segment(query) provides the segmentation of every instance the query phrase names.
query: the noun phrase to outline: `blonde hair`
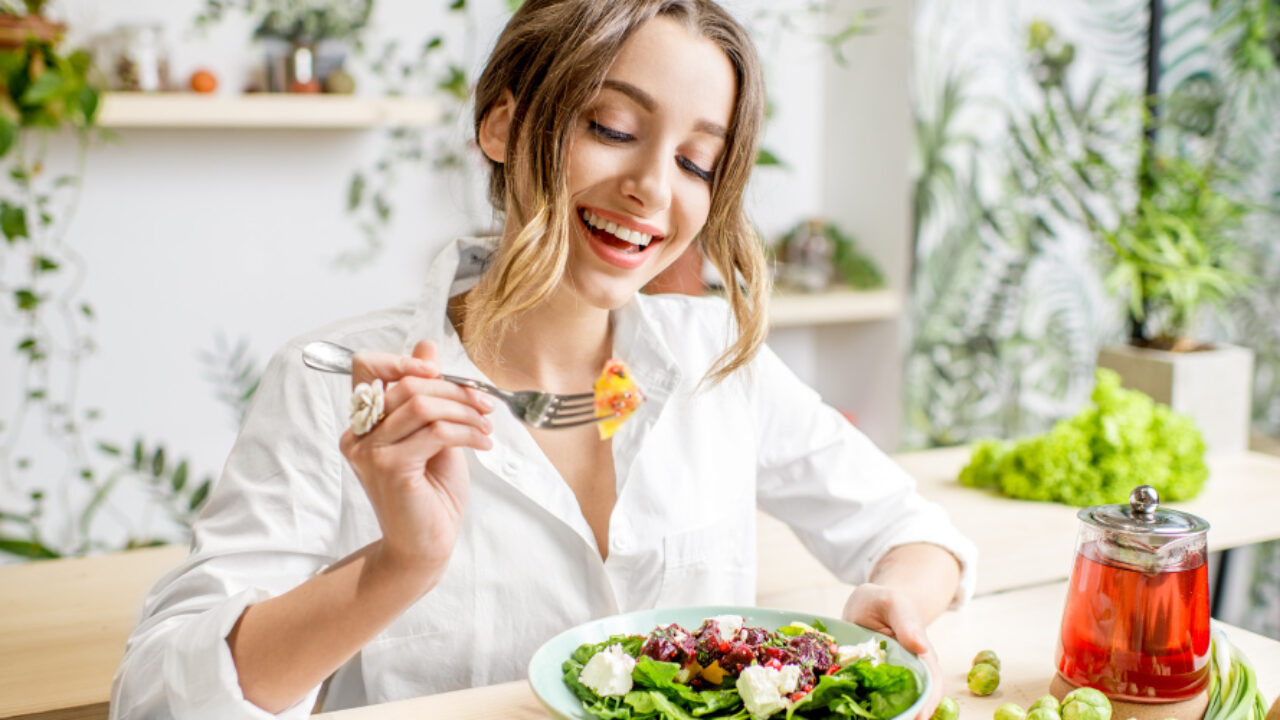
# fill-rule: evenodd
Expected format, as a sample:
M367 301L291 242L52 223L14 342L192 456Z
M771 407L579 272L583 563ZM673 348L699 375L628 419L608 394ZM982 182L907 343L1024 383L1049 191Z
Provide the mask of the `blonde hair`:
M624 42L637 28L657 15L675 19L697 34L716 43L729 58L737 81L736 100L726 139L726 148L712 178L710 210L696 242L725 280L727 297L737 328L736 337L704 378L716 384L752 359L767 334L768 269L761 245L745 214L742 197L756 158L765 102L759 58L745 30L726 11L710 0L526 0L503 30L475 91L475 126L478 137L485 114L510 90L514 101L504 162L491 162L489 200L496 210L525 223L512 239L501 242L479 284L466 296L464 341L470 354L482 353L510 329L515 317L546 299L564 275L574 217L566 185L567 153L573 130L587 104L596 96ZM513 192L513 177L529 183L520 193Z

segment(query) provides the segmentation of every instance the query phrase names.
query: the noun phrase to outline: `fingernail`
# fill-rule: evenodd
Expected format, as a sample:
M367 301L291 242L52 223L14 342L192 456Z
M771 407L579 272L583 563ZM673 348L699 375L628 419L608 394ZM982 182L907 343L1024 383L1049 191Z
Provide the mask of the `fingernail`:
M496 407L494 401L482 393L476 393L478 402L486 412L491 411Z

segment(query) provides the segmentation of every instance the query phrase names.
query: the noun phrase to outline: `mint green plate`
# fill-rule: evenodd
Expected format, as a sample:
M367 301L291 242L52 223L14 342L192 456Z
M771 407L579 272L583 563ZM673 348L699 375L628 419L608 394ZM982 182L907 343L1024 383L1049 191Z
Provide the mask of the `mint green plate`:
M869 629L837 619L798 612L750 607L708 606L647 610L606 617L577 626L555 636L540 647L530 661L528 675L534 693L553 717L562 720L598 720L583 709L581 703L564 682L561 665L579 645L586 643L598 643L615 634L647 634L656 626L677 623L691 632L696 630L707 617L730 614L743 616L746 625L774 630L795 621L810 623L816 618L825 624L828 632L840 644L854 644L874 637L886 641L889 662L909 668L915 673L921 688L920 698L897 718L909 720L917 715L930 692L933 681L926 665L915 655L904 648L893 639Z

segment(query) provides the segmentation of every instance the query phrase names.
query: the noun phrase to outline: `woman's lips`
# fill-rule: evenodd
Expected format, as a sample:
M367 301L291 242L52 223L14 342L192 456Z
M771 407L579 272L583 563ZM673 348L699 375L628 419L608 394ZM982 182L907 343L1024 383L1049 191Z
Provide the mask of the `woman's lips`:
M644 263L657 245L663 241L660 237L654 237L645 249L641 250L636 245L619 239L607 232L587 225L580 212L577 213L580 227L586 235L589 246L600 259L613 266L628 270L637 268Z

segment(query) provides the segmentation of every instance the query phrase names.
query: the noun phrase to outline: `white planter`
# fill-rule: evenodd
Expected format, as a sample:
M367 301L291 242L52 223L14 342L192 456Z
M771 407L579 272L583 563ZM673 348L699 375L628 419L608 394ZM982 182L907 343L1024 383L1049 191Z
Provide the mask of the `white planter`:
M1178 353L1124 345L1104 348L1100 351L1098 364L1119 373L1124 387L1142 391L1157 401L1171 406L1173 410L1190 416L1201 430L1209 451L1215 453L1239 452L1247 449L1251 416L1251 390L1254 357L1251 349L1221 344L1212 350Z

